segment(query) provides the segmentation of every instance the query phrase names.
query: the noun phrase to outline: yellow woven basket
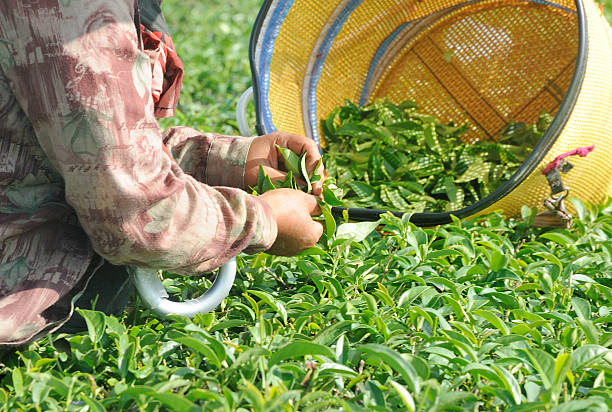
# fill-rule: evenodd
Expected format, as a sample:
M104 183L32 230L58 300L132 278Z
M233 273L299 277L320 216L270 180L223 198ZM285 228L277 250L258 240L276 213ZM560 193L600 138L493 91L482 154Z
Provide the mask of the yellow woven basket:
M460 217L500 210L510 216L518 214L523 205L541 207L551 196L551 188L542 170L557 157L580 147L595 146L587 157L574 156L570 159L575 168L563 175L563 183L573 196L587 202L599 202L612 194L612 30L593 0L508 0L504 1L416 0L266 0L263 4L252 33L250 55L253 76L258 133L280 130L310 136L324 148L319 129L320 120L347 99L364 104L382 96L396 103L406 100L414 100L424 112L434 113L443 121L468 122L471 128L466 138L495 139L509 121L535 122L542 108L555 115L553 122L530 156L512 178L489 196L472 205L451 213ZM449 213L423 213L412 216L416 224L437 224L449 221ZM365 219L378 214L367 210L351 210L352 218Z

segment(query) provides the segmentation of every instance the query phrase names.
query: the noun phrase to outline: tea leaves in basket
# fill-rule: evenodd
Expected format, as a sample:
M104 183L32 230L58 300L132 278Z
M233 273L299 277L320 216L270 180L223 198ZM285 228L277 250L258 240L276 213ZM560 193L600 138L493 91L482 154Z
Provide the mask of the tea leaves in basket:
M416 104L407 101L397 105L384 100L379 100L360 108L350 101L332 111L321 124L326 140L324 156L327 172L336 180L339 187L347 188L342 200L348 207L364 207L416 212L431 212L454 211L486 197L517 171L552 121L552 116L543 110L534 126L519 122L509 123L500 134L498 141L479 141L472 143L462 141L461 137L468 128L467 124L443 123L434 116L418 112Z

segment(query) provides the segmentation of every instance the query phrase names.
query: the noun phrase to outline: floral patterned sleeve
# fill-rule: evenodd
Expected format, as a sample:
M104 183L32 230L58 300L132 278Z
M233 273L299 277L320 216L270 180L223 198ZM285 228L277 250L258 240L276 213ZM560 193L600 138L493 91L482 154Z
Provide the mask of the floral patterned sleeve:
M63 176L66 200L74 209L96 252L113 263L168 269L179 273L192 274L217 267L241 251L254 252L267 249L276 238L276 226L270 209L264 201L241 190L244 163L250 139L203 134L188 128L173 128L163 136L155 119L151 89L151 66L149 58L139 47L137 32L134 25L134 0L115 1L91 0L84 2L39 0L34 8L27 2L15 2L2 17L0 33L12 61L2 68L22 108L31 121L39 143L50 163ZM164 150L163 139L171 150L171 156ZM213 187L209 185L222 185L235 187Z

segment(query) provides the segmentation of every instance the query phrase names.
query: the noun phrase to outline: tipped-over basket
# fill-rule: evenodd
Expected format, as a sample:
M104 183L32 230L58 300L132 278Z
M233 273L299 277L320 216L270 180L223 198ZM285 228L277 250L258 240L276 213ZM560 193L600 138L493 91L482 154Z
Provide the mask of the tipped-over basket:
M555 116L552 124L516 173L487 197L459 210L441 213L416 213L411 219L417 225L435 225L450 222L450 213L461 218L499 210L510 216L518 214L523 205L557 207L567 193L584 201L599 202L612 193L612 30L593 0L502 0L329 0L324 2L307 0L265 0L251 35L250 54L258 132L262 134L280 130L310 136L324 149L325 142L320 129L320 121L347 99L364 105L378 98L385 98L395 103L407 100L415 101L423 112L434 114L444 122L467 123L471 126L464 139L496 139L510 121L534 123L543 108ZM552 187L543 170L554 171L565 162L552 162L568 154L581 154L570 158L574 168L563 175L562 186ZM370 209L349 209L351 219L359 220L376 219L382 211Z

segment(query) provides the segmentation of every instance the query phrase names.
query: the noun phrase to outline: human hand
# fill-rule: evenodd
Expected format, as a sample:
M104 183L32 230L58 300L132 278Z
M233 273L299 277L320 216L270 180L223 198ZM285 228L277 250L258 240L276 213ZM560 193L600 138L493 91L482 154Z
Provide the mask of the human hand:
M315 245L322 235L324 226L310 217L321 214L316 197L297 190L282 188L269 191L260 196L272 208L277 225L277 239L267 253L284 256L292 256Z
M303 136L281 132L275 132L270 134L257 137L253 140L247 157L244 181L247 186L256 186L259 166L262 165L266 174L273 182L284 179L286 175L286 171L281 170L279 163L280 155L275 145L289 149L299 155L307 151L306 162L306 168L311 175L321 158L316 142L311 139ZM322 188L322 180L313 184L312 193L317 196L321 194ZM324 169L322 163L317 173L322 176L324 175Z

